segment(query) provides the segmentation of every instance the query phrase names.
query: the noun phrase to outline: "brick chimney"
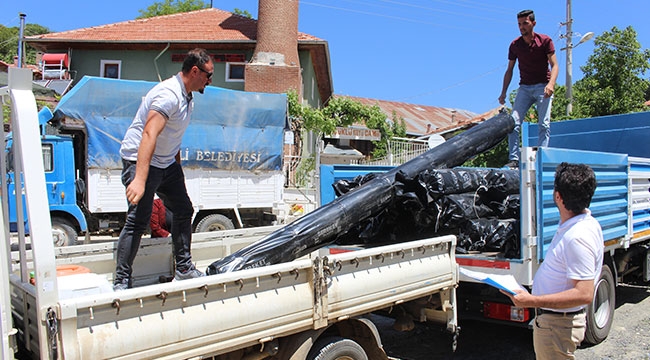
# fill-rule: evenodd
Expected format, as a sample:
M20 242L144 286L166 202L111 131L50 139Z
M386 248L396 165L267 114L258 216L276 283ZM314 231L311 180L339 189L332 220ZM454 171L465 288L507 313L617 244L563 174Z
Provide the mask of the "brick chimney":
M257 41L252 60L245 66L245 91L276 93L283 93L290 89L295 89L301 97L302 82L300 64L298 54L298 16L299 0L259 0L257 28Z

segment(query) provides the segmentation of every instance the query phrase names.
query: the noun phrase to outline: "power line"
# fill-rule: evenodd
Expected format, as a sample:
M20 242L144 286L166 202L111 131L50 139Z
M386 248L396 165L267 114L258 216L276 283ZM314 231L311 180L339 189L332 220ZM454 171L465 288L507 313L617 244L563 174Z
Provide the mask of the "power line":
M484 4L484 3L467 0L456 0L452 2L443 0L435 0L433 1L449 3L460 6L478 9L481 8L486 8L488 11L495 12L512 14L518 11L510 8L500 7L489 4ZM462 3L472 4L470 5L463 5Z
M392 0L379 0L379 1L413 8L448 14L485 20L490 20L491 22L495 18L490 18L452 11L435 8L424 6L411 4ZM456 5L455 3L441 0L437 1L440 2Z
M18 40L19 37L17 36L13 36L15 37L11 37L4 40L6 41L0 42L0 46L3 46L9 44L11 42Z
M20 18L17 16L13 18L8 22L4 25L2 26L6 26L4 27L9 28L10 26L8 25L14 22Z
M451 29L467 31L479 33L484 33L481 30L455 26L446 25L403 17L383 14L364 11L352 9L343 8L335 6L321 4L305 1L301 1L301 4L303 4L331 9L360 14L374 16L407 22L416 23Z
M486 72L465 80L456 83L440 89L436 90L405 97L398 99L400 101L409 100L415 98L434 94L446 91L450 89L464 85L468 83L486 76L506 67L506 65L501 65Z
M485 29L480 29L480 27L465 27L445 24L417 19L410 17L391 15L376 12L372 12L361 10L312 2L308 1L300 1L301 4L330 9L340 11L384 18L413 23L428 25L436 27L451 29L460 31L464 31L482 34L486 33ZM466 17L482 19L490 21L494 21L494 18L488 18L478 17L468 14L453 12L445 10L419 6L390 0L379 0L379 1L418 8L422 10L427 10ZM359 4L359 1L349 0L342 0L345 1ZM377 7L377 3L373 3L370 7ZM391 10L392 9L393 8L382 7Z

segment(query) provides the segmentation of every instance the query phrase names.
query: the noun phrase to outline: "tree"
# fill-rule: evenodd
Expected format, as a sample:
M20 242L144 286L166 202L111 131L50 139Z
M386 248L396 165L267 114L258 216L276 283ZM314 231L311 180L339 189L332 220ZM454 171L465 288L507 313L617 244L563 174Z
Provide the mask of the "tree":
M584 77L575 84L574 103L575 115L581 117L592 117L641 111L645 110L643 105L649 85L648 79L641 78L650 67L650 50L642 50L637 38L637 32L629 25L623 31L614 26L610 32L606 32L595 38L596 48L593 54L589 57L586 65L581 67Z
M201 0L164 0L161 2L156 2L145 9L147 10L139 10L140 15L137 19L147 18L178 13L186 12L208 8L210 5Z
M250 19L252 19L252 14L246 10L242 10L238 8L234 8L233 13L239 15L246 17Z
M18 53L18 43L20 31L19 27L12 27L10 28L0 25L0 60L9 63L13 63L15 57ZM50 32L49 28L36 24L25 24L24 37L36 35L45 34ZM36 64L36 50L28 46L24 47L24 63L31 64Z

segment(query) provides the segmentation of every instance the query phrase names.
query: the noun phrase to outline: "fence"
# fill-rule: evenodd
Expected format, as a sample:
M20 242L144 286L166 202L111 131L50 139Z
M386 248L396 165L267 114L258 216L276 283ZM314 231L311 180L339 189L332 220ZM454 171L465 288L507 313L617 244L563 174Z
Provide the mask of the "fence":
M369 160L360 160L354 161L355 164L362 165L381 165L398 166L429 150L428 140L423 140L403 138L398 138L396 137L389 141L388 155L386 157Z

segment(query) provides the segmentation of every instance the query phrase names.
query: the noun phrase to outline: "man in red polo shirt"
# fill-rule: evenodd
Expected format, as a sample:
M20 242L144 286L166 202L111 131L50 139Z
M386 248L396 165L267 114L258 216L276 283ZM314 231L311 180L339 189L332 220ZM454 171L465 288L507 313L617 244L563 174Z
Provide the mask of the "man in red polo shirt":
M505 104L507 90L512 78L515 63L519 60L520 84L513 106L512 115L515 121L514 131L508 137L510 162L506 166L512 168L517 168L519 164L519 147L521 122L532 105L536 103L539 127L538 146L543 147L548 146L550 135L550 121L551 107L555 84L559 70L552 39L546 35L533 32L536 24L534 12L530 10L524 10L517 14L518 24L521 35L510 44L508 55L509 62L504 76L502 91L498 100L501 105Z

